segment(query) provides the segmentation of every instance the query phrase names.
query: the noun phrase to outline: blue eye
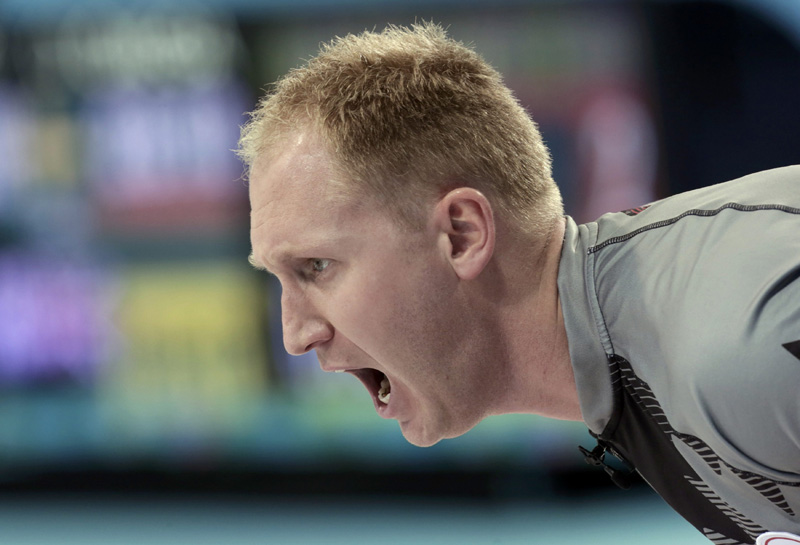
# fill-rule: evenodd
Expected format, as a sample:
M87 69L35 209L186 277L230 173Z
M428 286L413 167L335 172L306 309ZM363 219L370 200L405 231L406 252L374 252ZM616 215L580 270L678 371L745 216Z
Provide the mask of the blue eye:
M305 261L302 270L302 276L307 280L312 280L321 275L327 268L331 262L329 259L315 258L310 258Z
M317 274L323 272L327 268L330 263L330 260L324 259L315 258L310 260L310 265L313 272Z

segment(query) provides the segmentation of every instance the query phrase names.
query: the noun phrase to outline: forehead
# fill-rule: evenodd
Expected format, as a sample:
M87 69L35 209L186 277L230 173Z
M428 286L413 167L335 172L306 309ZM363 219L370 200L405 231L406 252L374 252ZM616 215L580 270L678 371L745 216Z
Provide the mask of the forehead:
M325 150L313 138L297 135L284 144L283 148L254 164L250 179L251 224L251 242L256 263L263 260L268 265L286 255L311 251L318 246L354 238L360 229L359 224L376 213L375 207L369 205L370 200L354 191L347 191L346 186L337 176Z
M353 198L346 186L336 174L331 162L323 146L318 143L317 139L304 133L297 133L288 138L282 147L261 157L253 166L250 177L251 226L255 227L261 223L282 216L297 215L300 211L309 212L318 209L330 211L333 206L354 208L359 205L360 199Z

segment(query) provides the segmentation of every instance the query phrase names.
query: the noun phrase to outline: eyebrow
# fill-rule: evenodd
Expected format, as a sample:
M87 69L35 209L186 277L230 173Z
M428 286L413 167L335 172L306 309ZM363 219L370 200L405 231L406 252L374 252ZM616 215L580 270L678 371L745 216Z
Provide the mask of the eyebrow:
M251 252L248 256L247 260L250 265L257 270L264 271L270 274L274 274L265 267L265 266L256 261L255 255Z

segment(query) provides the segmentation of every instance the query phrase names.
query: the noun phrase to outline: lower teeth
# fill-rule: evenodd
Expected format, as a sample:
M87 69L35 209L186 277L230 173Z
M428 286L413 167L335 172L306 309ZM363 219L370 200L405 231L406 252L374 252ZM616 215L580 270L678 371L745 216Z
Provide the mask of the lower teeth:
M384 376L380 384L380 388L378 392L378 397L379 401L385 404L389 403L391 391L390 383L387 377Z

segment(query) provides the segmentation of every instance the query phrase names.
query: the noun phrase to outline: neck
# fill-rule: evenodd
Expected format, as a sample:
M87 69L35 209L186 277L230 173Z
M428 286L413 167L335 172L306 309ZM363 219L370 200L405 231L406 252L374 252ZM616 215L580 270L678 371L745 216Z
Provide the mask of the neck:
M565 226L564 220L560 219L545 245L536 250L536 272L532 274L524 264L514 262L521 259L531 260L530 250L519 248L519 252L511 251L505 253L511 256L509 270L526 271L528 277L509 279L508 284L518 286L505 308L502 321L508 355L508 379L504 405L498 408L500 413L531 413L558 419L573 420L582 420L558 292L557 279Z

